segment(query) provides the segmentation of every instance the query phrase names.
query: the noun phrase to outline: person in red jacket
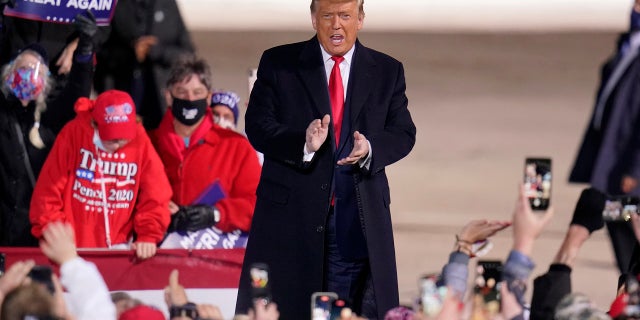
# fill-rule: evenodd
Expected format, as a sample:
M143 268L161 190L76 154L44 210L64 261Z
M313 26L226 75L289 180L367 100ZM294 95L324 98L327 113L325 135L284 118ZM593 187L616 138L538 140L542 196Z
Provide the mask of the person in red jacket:
M99 95L95 101L85 98L80 99L75 103L76 118L65 125L58 136L36 183L31 203L30 218L32 225L32 234L37 238L42 238L42 231L48 223L60 220L74 225L77 247L89 247L128 248L135 232L135 241L132 246L139 258L148 258L154 255L158 244L162 239L170 222L169 203L171 196L171 189L162 164L143 127L136 120L135 106L128 93L111 89Z
M256 191L261 169L255 151L245 137L231 130L224 129L214 123L213 113L209 107L212 95L212 86L210 69L206 61L193 57L187 57L176 62L173 67L167 84L166 99L171 111L166 113L158 129L151 134L152 140L162 160L173 191L173 213L170 231L187 232L215 228L227 233L236 230L247 232L250 227L256 199Z

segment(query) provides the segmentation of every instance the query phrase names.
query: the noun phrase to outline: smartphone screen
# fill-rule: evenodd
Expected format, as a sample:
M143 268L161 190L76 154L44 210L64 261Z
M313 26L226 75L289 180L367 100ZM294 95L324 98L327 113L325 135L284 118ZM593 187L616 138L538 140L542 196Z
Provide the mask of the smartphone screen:
M31 270L28 275L34 282L40 283L45 285L49 292L53 294L55 290L52 278L52 270L50 266L42 265L35 265Z
M532 210L545 210L549 207L551 194L551 186L552 179L551 162L551 158L528 158L525 160L524 175L524 186L531 205Z
M500 284L502 280L502 265L501 261L493 260L479 260L476 269L476 277L474 283L474 305L473 312L474 314L472 318L477 319L491 319L500 314Z
M271 295L269 279L269 270L267 265L263 263L253 263L250 268L251 290L251 296L253 301L260 299L267 303L271 302Z
M311 304L312 320L330 320L331 312L333 304L338 298L337 294L330 292L316 292L312 294L311 300Z
M420 296L418 303L418 312L430 317L435 316L440 312L446 292L446 287L438 288L437 282L440 275L436 273L424 275L418 279Z
M348 306L347 302L343 299L335 299L331 307L330 314L330 320L340 320L341 318L341 314L343 309L348 307Z
M640 203L640 198L632 196L613 196L606 200L602 214L603 220L606 221L629 221L632 215L638 213L638 206Z

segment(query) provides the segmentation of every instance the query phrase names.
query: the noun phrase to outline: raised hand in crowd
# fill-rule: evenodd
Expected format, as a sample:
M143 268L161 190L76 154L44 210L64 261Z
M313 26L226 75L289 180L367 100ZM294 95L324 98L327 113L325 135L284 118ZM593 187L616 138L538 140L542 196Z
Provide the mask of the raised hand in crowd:
M530 256L535 241L541 233L546 225L551 219L554 212L552 207L549 207L545 212L533 212L531 208L530 203L523 185L520 185L520 190L518 199L513 214L513 249L516 250L525 255Z
M500 313L504 319L518 319L517 317L523 313L523 307L518 301L517 297L510 291L507 284L503 283L500 287L500 296L501 302L500 309Z
M43 239L40 243L40 247L43 253L50 259L60 265L73 259L78 257L76 249L74 234L73 228L68 224L60 222L53 222L48 224L43 231Z
M488 220L473 220L466 224L456 236L456 242L462 252L472 256L472 245L485 240L511 225L511 221Z
M34 260L28 260L24 261L20 261L13 264L0 278L0 307L4 299L7 294L21 285L30 282L30 280L27 276L35 264Z
M85 56L93 54L94 50L93 39L98 29L95 16L90 10L88 10L80 14L76 15L74 22L75 29L78 33L79 40L77 48L77 52L81 55Z
M213 319L211 320L223 319L223 315L218 307L210 304L196 304L189 302L185 289L179 282L179 271L175 269L170 274L169 279L169 283L165 290L164 294L165 302L169 308L170 318L172 320L185 320L198 318L199 319Z
M248 311L248 315L250 320L275 320L279 319L279 312L277 306L274 302L267 303L269 304L264 304L262 300L256 300L254 303L254 308ZM351 318L344 318L347 319L353 319Z

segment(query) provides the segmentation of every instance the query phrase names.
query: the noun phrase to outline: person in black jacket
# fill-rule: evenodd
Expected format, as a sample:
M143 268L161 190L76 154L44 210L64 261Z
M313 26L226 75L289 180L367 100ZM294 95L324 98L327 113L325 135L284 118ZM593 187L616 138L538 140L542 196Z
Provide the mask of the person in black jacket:
M96 30L95 20L91 15L83 16L79 15L76 19L75 25L80 34L79 44L74 54L74 62L69 76L69 80L60 93L51 98L50 93L53 83L48 66L48 58L46 50L38 44L29 44L9 63L3 66L0 86L0 246L37 246L37 240L30 235L29 207L35 181L55 139L57 132L70 120L75 116L73 105L78 98L90 96L93 71L93 47L91 39Z
M602 66L601 82L596 98L593 114L588 125L579 151L569 178L569 182L582 183L589 183L592 187L612 196L628 195L640 197L640 83L638 79L640 72L640 0L636 0L631 12L629 32L621 36L614 55ZM629 224L616 221L607 221L606 225L610 236L620 273L628 272L635 239Z
M130 93L137 107L137 114L142 117L144 126L149 130L157 128L167 108L164 93L165 85L168 79L171 66L180 56L194 54L194 47L175 0L119 0L110 27L110 33L105 43L97 53L97 61L95 81L95 91L101 92L111 89L121 90Z

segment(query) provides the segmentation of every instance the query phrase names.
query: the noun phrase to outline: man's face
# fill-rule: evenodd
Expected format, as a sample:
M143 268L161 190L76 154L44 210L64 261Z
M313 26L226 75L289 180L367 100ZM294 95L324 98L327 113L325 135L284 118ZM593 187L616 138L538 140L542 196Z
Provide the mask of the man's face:
M235 123L235 117L231 109L225 105L222 105L219 104L212 106L212 111L215 116L221 119L225 119L228 123L233 124Z
M172 105L172 96L184 100L193 101L197 100L206 99L210 102L211 94L207 88L201 81L197 75L190 75L181 82L172 85L169 89L169 93L166 97L168 105Z
M364 16L359 13L358 5L356 0L346 2L333 0L321 0L316 3L316 11L311 14L313 26L317 33L318 38L324 50L333 56L342 56L348 52L353 46L357 38L358 31L362 28Z

